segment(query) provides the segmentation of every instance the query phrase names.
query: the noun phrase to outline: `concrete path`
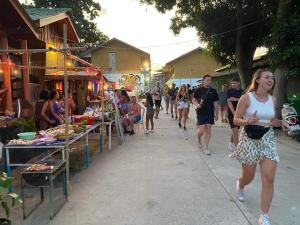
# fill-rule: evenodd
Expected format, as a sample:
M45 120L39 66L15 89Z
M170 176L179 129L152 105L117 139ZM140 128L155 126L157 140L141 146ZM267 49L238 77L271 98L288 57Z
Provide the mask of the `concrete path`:
M155 120L156 129L154 134L145 135L141 133L133 136L127 136L124 145L114 147L112 151L96 155L90 168L79 173L72 180L72 190L70 200L52 221L48 220L46 208L37 211L25 221L19 221L19 224L44 225L148 225L243 225L256 224L259 212L260 178L258 170L255 180L246 190L246 203L239 203L235 196L235 183L240 173L240 165L234 160L227 159L227 148L230 132L227 127L214 127L211 144L212 156L204 156L197 148L195 138L194 119L189 119L187 132L178 128L177 122L170 119L168 115L162 114L160 119ZM281 159L277 173L275 195L270 215L274 225L300 225L300 153L299 144L283 136L284 144L279 141L279 148Z

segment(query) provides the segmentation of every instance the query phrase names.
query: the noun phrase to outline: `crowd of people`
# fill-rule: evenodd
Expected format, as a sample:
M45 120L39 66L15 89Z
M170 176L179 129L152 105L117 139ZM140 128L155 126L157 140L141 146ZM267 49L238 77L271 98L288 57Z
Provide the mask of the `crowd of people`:
M269 70L259 69L253 76L251 84L247 90L242 90L240 86L240 80L237 78L233 78L228 86L225 83L219 93L215 89L211 87L212 79L210 75L203 76L202 84L194 90L184 84L177 88L174 83L170 89L167 85L161 93L159 81L152 93L155 104L155 118L158 119L162 96L164 96L166 107L166 114L171 113L171 118L178 120L178 126L186 130L186 123L189 113L191 103L196 111L197 122L196 127L199 148L205 155L211 155L211 150L209 147L212 126L221 114L221 122L228 123L232 131L228 147L231 153L229 158L235 158L240 162L242 171L241 176L236 183L236 191L237 197L241 202L245 201L244 188L251 183L254 178L257 165L260 164L262 186L261 197L260 216L258 222L259 225L270 225L271 223L268 214L272 201L274 189L274 183L276 168L279 161L273 127L282 127L283 130L288 130L288 124L281 120L275 118L275 109L274 111L275 100L272 96L272 91L274 87L274 75ZM239 128L242 127L240 134L239 138ZM204 142L201 141L203 136Z

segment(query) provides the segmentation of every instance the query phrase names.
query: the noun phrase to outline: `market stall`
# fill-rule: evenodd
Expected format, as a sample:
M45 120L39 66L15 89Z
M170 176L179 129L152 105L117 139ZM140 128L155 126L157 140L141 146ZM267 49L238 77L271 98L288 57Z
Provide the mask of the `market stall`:
M90 164L89 149L89 134L97 128L103 124L97 123L93 125L82 126L74 125L69 125L69 132L68 139L65 135L65 131L64 126L60 126L56 128L52 128L48 130L40 132L38 136L37 134L32 140L16 139L9 141L7 145L3 146L3 150L5 151L6 155L6 169L9 176L11 176L12 172L12 167L25 167L33 165L35 163L15 163L11 162L10 157L10 153L12 149L15 151L20 151L23 149L30 149L33 151L38 151L43 152L51 150L55 151L58 150L60 151L60 160L66 161L65 149L70 147L70 145L79 140L85 138L85 163L87 168ZM48 158L50 154L48 154L40 160ZM10 191L12 191L12 187L10 187Z

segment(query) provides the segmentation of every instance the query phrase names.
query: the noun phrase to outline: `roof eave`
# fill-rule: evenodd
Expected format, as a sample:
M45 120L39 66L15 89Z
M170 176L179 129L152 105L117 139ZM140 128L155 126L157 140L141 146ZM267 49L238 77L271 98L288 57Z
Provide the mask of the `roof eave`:
M34 22L30 17L22 6L19 2L18 0L8 0L15 9L23 20L33 33L36 37L37 38L39 38L39 33L38 29L34 26Z

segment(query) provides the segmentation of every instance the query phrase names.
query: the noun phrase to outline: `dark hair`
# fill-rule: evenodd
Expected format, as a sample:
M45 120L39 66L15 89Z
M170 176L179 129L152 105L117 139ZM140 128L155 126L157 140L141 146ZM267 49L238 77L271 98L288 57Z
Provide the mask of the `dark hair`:
M231 82L240 82L240 79L237 77L233 77L231 80Z
M51 90L50 93L50 100L53 100L54 98L58 92L55 90Z
M148 102L153 108L154 104L151 94L148 92L146 94L147 103Z
M205 80L207 78L211 78L211 75L207 75L209 74L203 76L203 80Z
M128 94L126 90L121 90L121 96L122 94L125 98L126 96L127 101L130 102L130 99Z
M48 91L46 90L42 90L39 95L39 98L43 100L48 100L50 96Z

